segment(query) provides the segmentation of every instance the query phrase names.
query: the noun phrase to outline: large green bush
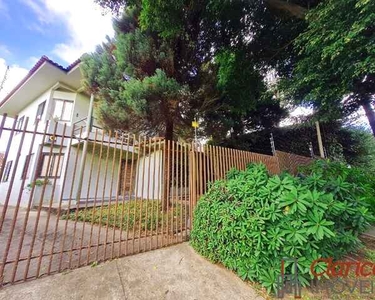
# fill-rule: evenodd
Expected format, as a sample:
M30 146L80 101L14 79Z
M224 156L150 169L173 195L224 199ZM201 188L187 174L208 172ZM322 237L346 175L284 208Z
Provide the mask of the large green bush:
M359 200L368 204L368 207L374 217L375 215L375 174L373 170L362 167L349 167L343 163L337 162L332 162L321 160L319 160L306 167L301 167L301 175L306 176L319 176L321 180L319 182L319 188L329 192L333 192L336 185L335 183L338 178L348 184L347 190L351 189L349 195L345 194L342 195L342 201L344 196L350 196L351 198Z
M215 181L205 195L201 197L195 210L193 228L191 235L191 244L200 254L215 262L220 262L228 268L237 272L241 278L259 282L270 291L276 287L277 277L280 273L280 263L282 258L298 258L300 279L306 286L311 278L310 265L313 260L322 257L332 257L337 258L358 247L360 243L358 236L372 220L367 207L358 196L356 185L339 175L327 183L320 171L306 170L309 175L294 177L286 173L279 176L270 176L264 165L249 165L245 171L230 170L225 181ZM324 268L321 264L318 268ZM290 269L291 265L285 266Z

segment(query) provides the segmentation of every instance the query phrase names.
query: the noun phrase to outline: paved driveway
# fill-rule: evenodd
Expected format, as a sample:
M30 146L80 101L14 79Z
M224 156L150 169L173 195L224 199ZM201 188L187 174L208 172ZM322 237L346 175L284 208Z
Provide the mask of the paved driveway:
M85 267L66 273L54 275L29 282L7 287L0 291L0 300L18 299L22 300L43 299L145 299L214 299L235 299L257 300L264 299L256 293L257 292L230 271L209 262L195 253L188 243L184 243L166 248L118 259L92 267Z
M102 261L110 259L112 257L124 256L133 252L142 252L157 247L157 239L160 246L163 238L164 245L168 240L168 235L162 235L145 238L140 238L136 237L133 243L131 233L128 237L126 232L122 232L121 253L119 248L120 230L109 228L107 232L104 222L101 229L95 225L93 226L89 223L70 221L59 219L52 213L49 218L47 212L42 211L38 220L36 210L30 211L25 233L22 235L26 211L24 208L19 210L7 257L3 281L5 284L11 281L14 272L14 281L25 279L25 272L28 267L27 278L34 278L37 274L40 276L49 273L54 273L59 270L72 269L84 265L88 265L96 261ZM3 230L0 236L0 263L2 262L5 254L7 244L11 235L11 230L14 212L14 207L9 207L5 218ZM15 263L19 248L20 250L17 268ZM90 247L90 254L88 257L88 245L94 245ZM112 240L114 242L112 252Z

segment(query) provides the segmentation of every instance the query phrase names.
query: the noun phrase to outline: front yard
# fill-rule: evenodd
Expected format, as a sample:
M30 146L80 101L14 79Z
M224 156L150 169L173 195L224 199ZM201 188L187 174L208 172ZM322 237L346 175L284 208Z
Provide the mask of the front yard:
M163 210L161 201L155 200L137 200L130 200L124 203L99 206L78 210L78 212L74 211L62 217L65 219L74 220L91 223L97 225L113 227L127 231L141 231L142 234L147 231L152 232L173 232L180 231L185 229L186 219L188 218L187 205L183 202L174 202L168 207Z

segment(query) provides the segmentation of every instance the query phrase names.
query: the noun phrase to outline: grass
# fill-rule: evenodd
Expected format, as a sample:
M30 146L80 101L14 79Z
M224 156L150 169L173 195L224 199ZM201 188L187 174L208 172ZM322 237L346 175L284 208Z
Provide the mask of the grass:
M61 217L64 219L75 220L83 222L87 222L95 224L107 225L110 227L122 228L123 230L135 228L137 230L141 229L142 232L148 230L156 231L157 226L160 233L163 227L165 232L168 224L170 231L173 223L173 228L176 229L186 228L185 221L185 205L180 203L173 203L168 209L168 211L162 212L162 205L160 201L154 200L147 200L130 200L123 204L117 204L106 205L102 207L88 208L86 210L79 210L77 216L75 211Z

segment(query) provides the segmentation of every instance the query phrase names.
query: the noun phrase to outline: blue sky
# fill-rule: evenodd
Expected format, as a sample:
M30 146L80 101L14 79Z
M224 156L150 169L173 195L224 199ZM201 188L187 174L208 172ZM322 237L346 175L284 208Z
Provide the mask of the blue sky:
M85 52L93 51L96 45L104 40L106 35L113 36L110 14L103 14L103 10L95 4L93 0L0 0L0 80L2 80L7 65L11 66L5 88L0 93L0 98L4 97L7 92L25 76L28 71L42 55L46 55L63 66L67 66L78 58Z
M41 56L44 54L50 54L51 46L55 45L64 40L68 39L68 34L64 28L64 24L61 20L57 20L48 26L42 26L35 13L31 8L20 0L6 1L7 11L3 13L0 21L1 35L0 39L1 43L0 54L6 60L8 64L17 64L23 67L28 67L35 62L33 58ZM63 63L60 58L53 55L55 59Z

